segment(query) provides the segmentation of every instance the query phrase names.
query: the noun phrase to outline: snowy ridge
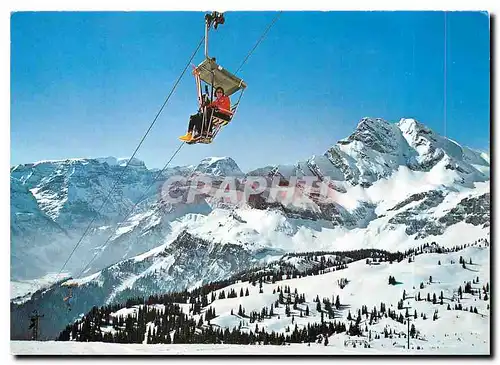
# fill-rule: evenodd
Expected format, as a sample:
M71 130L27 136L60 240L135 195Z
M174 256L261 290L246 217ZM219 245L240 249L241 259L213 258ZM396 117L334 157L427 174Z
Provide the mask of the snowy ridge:
M210 175L215 176L241 176L244 174L233 159L229 157L209 157L202 160L194 169L194 173Z
M108 156L110 157L95 158L97 159L94 159L100 163L105 163L111 166L120 166L125 167L128 162L130 167L146 167L145 163L141 160L134 157L131 161L130 164L129 161L131 159L129 158L116 158L112 156Z

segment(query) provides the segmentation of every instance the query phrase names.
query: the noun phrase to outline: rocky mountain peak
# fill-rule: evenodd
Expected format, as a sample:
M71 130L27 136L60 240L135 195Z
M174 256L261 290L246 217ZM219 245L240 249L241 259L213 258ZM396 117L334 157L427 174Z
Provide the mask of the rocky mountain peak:
M400 139L399 132L395 126L381 118L370 118L366 117L361 119L353 133L346 139L339 141L339 144L348 144L357 141L363 143L365 147L369 148L381 153L391 153L398 149L398 143Z
M244 174L233 159L229 157L207 157L200 161L200 162L195 168L193 172L198 173L211 175L218 176L243 176Z
M101 163L106 163L110 166L120 166L124 167L128 164L129 159L130 161L129 165L129 167L133 167L146 168L145 162L135 157L131 159L131 161L130 158L118 158L111 156L107 157L103 157L94 159Z
M433 133L430 129L423 124L416 120L412 118L401 118L399 122L397 123L396 124L403 134L409 135L421 133L419 134L429 134Z

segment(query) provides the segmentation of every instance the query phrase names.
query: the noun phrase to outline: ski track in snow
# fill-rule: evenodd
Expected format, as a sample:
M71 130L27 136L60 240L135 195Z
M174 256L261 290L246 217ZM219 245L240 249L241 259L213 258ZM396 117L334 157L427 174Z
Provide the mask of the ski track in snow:
M309 346L305 344L293 344L280 346L274 345L244 345L222 344L215 345L209 344L128 344L93 343L44 341L10 341L11 354L16 355L286 355L411 355L484 355L489 354L488 348L476 349L460 345L454 348L421 350L401 348L390 348L391 344L387 341L386 347L374 348L358 348L346 347L339 344L325 345L313 343Z

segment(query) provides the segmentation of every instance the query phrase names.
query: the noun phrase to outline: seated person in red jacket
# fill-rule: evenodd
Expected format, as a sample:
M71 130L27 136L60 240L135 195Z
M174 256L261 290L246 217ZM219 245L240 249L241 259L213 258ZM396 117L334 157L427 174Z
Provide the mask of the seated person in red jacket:
M206 105L206 116L205 125L208 126L212 115L220 118L227 121L229 120L231 115L230 106L230 101L229 97L225 95L223 87L217 87L215 92L216 94L216 100L210 104ZM199 111L198 113L190 116L188 131L185 135L180 137L181 140L186 141L191 141L193 138L193 132L196 128L196 130L199 134L201 131L203 119L203 112Z

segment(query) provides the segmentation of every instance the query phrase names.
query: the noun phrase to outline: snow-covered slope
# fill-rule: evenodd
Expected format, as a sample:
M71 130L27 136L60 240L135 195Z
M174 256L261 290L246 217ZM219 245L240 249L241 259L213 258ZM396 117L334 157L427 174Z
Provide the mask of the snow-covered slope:
M220 344L216 346L212 344L171 344L167 346L163 344L126 344L95 342L76 342L40 341L11 341L11 354L16 355L85 355L149 355L157 355L161 356L172 355L251 355L279 355L283 356L300 355L359 355L359 350L346 347L342 348L330 346L326 347L320 344L307 347L300 344L291 344L291 346L269 345L252 345ZM375 349L365 349L364 354L382 355L388 352ZM401 355L409 354L403 348L398 351ZM394 350L390 353L394 354Z
M54 277L91 221L93 225L64 270L81 278L95 273L94 286L101 288L84 301L81 310L85 311L94 303L101 303L148 291L179 290L222 278L258 263L272 261L286 252L372 248L402 251L434 241L447 248L459 241L470 241L489 235L490 226L489 157L438 135L414 119L403 119L396 124L379 119L363 118L353 133L330 148L322 155L311 156L290 165L267 166L244 174L230 157L209 157L194 165L169 168L154 182L159 170L149 170L142 161L133 160L125 171L126 160L113 157L42 162L16 166L11 169L11 239L12 255L11 278L32 292L34 287L26 279ZM294 186L284 187L296 197L290 203L278 197L274 202L266 201L268 190L246 202L235 204L227 203L209 193L193 202L165 203L160 195L164 182L173 175L181 175L190 180L202 174L213 177L219 182L225 177L235 177L238 188L251 176L279 177L285 184L297 178L313 176L329 184L328 199L322 200ZM15 297L26 293L13 282ZM103 206L104 201L116 183L116 188ZM144 194L146 198L130 211ZM181 188L189 187L189 180ZM29 296L17 300L30 300Z
M298 254L286 255L266 266L240 274L224 282L214 283L188 293L179 293L178 298L184 295L186 299L175 302L196 328L190 342L204 342L203 333L210 331L227 330L253 335L255 343L263 344L264 334L284 337L270 341L296 342L289 350L295 353L321 353L346 352L356 354L384 353L441 354L490 354L490 251L488 240L480 240L466 245L462 244L446 249L434 245L422 246L403 255L394 255L381 251L352 251L345 254L316 253L308 255ZM111 309L110 318L122 317L123 322L101 318L101 333L112 335L127 332L126 328L145 328L140 337L143 344L151 344L155 335L160 335L160 319L167 321L164 304L154 304L156 299L169 304L171 299L148 298L150 312L154 308L158 313L144 316L145 303L124 305ZM227 344L247 340L224 336L228 341L216 341L212 346L216 352L238 351L247 352L244 348L229 350ZM39 343L39 350L16 345L18 353L36 353L51 348L52 344ZM136 322L140 310L147 323L135 326L125 325L125 320L130 316ZM411 318L412 332L408 351L406 312ZM172 340L182 343L181 337L176 336L177 328L173 327L167 336ZM271 344L258 349L255 353L267 353L274 350ZM181 350L187 355L198 348L193 344ZM152 345L148 345L143 351L154 353L158 350ZM192 304L205 302L198 312ZM112 347L99 346L100 351L112 351ZM76 331L74 327L67 335L74 339ZM163 345L170 348L180 350L177 345ZM60 354L67 353L65 348L58 347ZM393 276L395 284L388 283Z
M365 305L370 313L374 307L379 310L381 303L386 303L385 308L405 314L405 309L397 310L397 302L403 298L403 290L409 298L404 301L405 306L410 307L410 315L417 311L417 318L413 321L420 336L420 340L412 341L415 350L418 345L425 349L441 349L445 352L451 348L455 349L466 343L470 351L488 351L490 345L489 330L489 300L485 300L481 287L489 283L490 257L489 248L473 246L456 252L444 254L432 253L416 255L410 264L408 260L392 263L386 261L368 265L364 259L350 264L347 269L273 283L265 283L259 295L259 286L251 286L247 281L225 287L224 291L228 292L233 288L237 293L242 288L250 288L250 298L244 297L215 301L211 306L219 316L210 323L230 328L243 322L251 331L255 325L251 325L247 319L230 314L231 309L236 312L240 303L248 313L253 310L259 312L263 307L272 305L279 293L273 293L277 286L289 286L292 293L297 289L298 294L304 294L311 314L308 318L301 318L297 310L293 311L295 316L295 323L286 315L283 306L274 312L277 316L258 322L258 327L269 332L273 330L286 334L286 327L293 328L296 323L301 328L312 322L321 322L321 313L313 299L319 296L320 301L327 297L333 304L333 298L339 295L340 303L345 306L337 320L345 320L348 324L349 311L355 321L357 312ZM406 332L407 326L384 316L370 325L368 316L363 315L360 325L364 336L374 338L377 333L383 337L384 329L390 329L397 334ZM377 348L402 346L406 346L406 338L393 337L390 342L373 340L373 346ZM480 289L477 294L464 294L462 299L458 293L458 287L473 281L480 277L479 282L472 285L474 290ZM439 298L441 291L444 297L443 304L434 304L425 300L429 294L432 300L434 293ZM350 337L333 335L330 339L336 346L343 347L345 339ZM465 311L447 311L448 303L453 308L460 303ZM348 284L342 289L337 284L341 278L348 278ZM387 281L390 275L395 278L399 285L388 285ZM466 269L459 264L460 256L467 262ZM478 314L468 312L471 306L477 308ZM433 321L434 311L438 311L438 319ZM422 301L416 301L420 292ZM299 309L305 310L305 305L300 305ZM428 319L423 318L424 313ZM472 264L468 265L470 259Z

